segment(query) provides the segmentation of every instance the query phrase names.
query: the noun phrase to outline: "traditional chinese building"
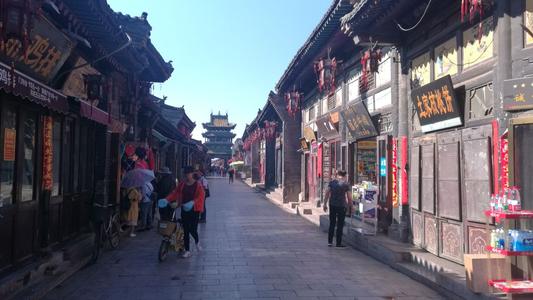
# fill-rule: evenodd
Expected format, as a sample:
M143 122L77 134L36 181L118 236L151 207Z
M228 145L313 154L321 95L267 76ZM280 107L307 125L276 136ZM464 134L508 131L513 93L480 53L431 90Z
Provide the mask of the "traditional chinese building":
M237 124L229 123L228 118L228 114L223 115L219 113L219 114L210 114L210 122L202 124L206 131L202 135L205 139L205 145L208 149L209 155L213 158L221 158L227 161L232 158L232 153L233 139L236 135L232 131Z
M22 288L42 279L47 268L64 270L83 266L91 252L94 240L92 223L97 224L103 219L109 207L118 207L121 168L120 159L122 146L127 142L146 142L147 137L144 124L156 116L152 109L149 115L141 116L139 112L149 95L151 82L164 82L172 72L172 66L164 61L149 39L151 29L144 14L139 17L124 17L114 12L105 1L81 1L55 0L51 1L26 1L22 10L19 1L5 1L0 10L3 39L0 43L0 138L4 147L0 147L0 237L0 298L10 298ZM62 273L47 274L49 280ZM113 55L117 49L121 50L120 55Z

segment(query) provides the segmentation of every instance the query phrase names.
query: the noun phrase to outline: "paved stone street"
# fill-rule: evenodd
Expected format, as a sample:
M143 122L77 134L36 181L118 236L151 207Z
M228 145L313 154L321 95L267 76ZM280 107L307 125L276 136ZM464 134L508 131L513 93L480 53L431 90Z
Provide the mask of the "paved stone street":
M210 179L212 197L208 201L208 222L200 227L200 235L204 248L202 253L193 252L192 258L183 259L173 255L162 263L158 263L157 256L160 238L155 232L140 232L136 238L123 240L119 250L106 252L96 265L90 266L79 272L49 294L46 299L433 299L441 299L438 293L353 249L337 249L327 247L326 235L300 217L286 213L239 181L230 186L224 179Z

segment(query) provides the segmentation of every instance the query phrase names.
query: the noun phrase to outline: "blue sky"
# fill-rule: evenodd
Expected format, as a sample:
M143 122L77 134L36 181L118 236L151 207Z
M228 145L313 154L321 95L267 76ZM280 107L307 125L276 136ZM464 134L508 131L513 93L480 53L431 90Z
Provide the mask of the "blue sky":
M153 29L151 37L154 44L166 60L172 60L175 70L171 78L163 84L154 84L154 94L158 96L168 96L167 104L178 106L184 105L188 115L198 125L192 135L196 138L201 138L202 128L201 123L209 121L209 113L214 112L229 113L230 122L237 123L236 133L239 138L246 124L252 120L260 107L264 105L269 91L274 89L275 85L293 57L323 16L332 0L161 0L155 1L135 0L107 0L113 10L139 17L144 10L148 13L148 20Z

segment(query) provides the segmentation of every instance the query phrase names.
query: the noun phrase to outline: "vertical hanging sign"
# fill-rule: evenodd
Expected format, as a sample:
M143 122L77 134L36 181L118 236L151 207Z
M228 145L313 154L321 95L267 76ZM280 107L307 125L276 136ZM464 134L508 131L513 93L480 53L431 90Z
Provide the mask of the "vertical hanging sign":
M501 175L501 189L509 188L509 161L508 144L507 133L506 133L500 137L500 160L502 172Z
M401 140L401 149L400 147L401 155L401 178L400 182L401 200L402 205L407 205L409 204L408 199L408 176L406 168L407 167L408 159L407 160L408 150L407 137L402 135Z
M399 206L398 195L398 191L397 170L397 145L398 139L393 137L392 142L392 201L393 207L397 207Z
M51 191L53 184L53 150L52 141L53 119L49 116L45 116L43 119L43 175L42 183L44 191L45 190Z

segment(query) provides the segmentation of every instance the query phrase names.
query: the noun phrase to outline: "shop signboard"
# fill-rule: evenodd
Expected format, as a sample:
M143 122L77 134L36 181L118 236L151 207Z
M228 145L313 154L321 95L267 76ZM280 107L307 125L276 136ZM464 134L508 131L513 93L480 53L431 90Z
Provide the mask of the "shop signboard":
M373 123L366 107L362 101L360 101L351 105L346 109L340 112L347 125L351 139L362 139L377 136L377 131Z
M66 96L47 86L13 69L2 63L0 63L0 88L12 93L17 96L22 97L39 104L61 112L68 112L68 104Z
M51 191L53 187L53 133L53 118L50 116L45 116L43 119L43 175L42 183L44 191L45 190Z
M504 110L509 111L524 110L529 109L533 109L533 78L525 77L527 78L510 79L504 81L503 92L503 106Z
M9 39L5 42L0 41L0 59L9 65L13 62L16 69L21 71L43 82L49 82L54 78L69 56L75 45L65 34L56 28L42 16L33 18L34 24L30 34L29 44L25 56L22 50L21 42L15 39Z
M381 157L380 160L380 175L381 177L385 177L387 173L387 164L386 159L385 157Z
M392 147L392 201L393 207L397 207L399 206L398 195L397 164L397 146L398 140L397 138L393 138Z
M459 126L463 124L459 108L458 101L453 88L451 77L448 75L414 90L411 93L411 98L416 109L420 122L422 131L425 133L452 127Z
M331 116L328 114L317 120L317 125L318 131L321 137L327 139L325 140L329 140L338 137L338 132L331 119Z
M314 130L309 126L305 126L304 129L304 135L305 139L309 142L316 140L316 138Z
M305 152L309 151L309 145L306 139L305 138L301 138L300 141L300 149Z

